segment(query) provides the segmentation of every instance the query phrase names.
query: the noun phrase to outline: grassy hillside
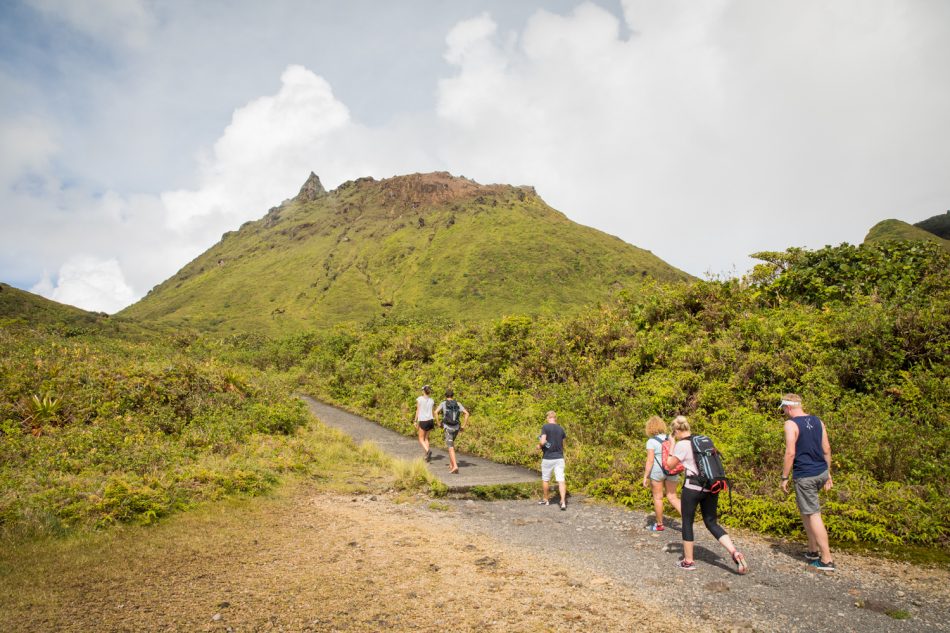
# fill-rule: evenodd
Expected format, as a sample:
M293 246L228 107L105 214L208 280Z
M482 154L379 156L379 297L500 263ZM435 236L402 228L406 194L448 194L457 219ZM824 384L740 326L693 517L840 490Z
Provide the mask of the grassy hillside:
M304 388L404 432L420 385L451 386L474 417L459 447L505 462L536 466L535 440L546 410L556 409L568 432L569 485L624 503L648 509L649 495L639 484L645 458L643 424L650 415L688 415L696 429L715 438L735 482L735 505L725 519L730 524L781 535L800 534L801 526L793 499L780 493L778 479L782 457L782 419L776 408L782 392L793 391L804 396L807 410L823 417L829 429L834 455L835 489L826 496L825 519L834 540L886 544L912 543L945 547L950 541L950 380L950 253L921 242L889 243L758 254L763 261L747 279L658 286L638 296L624 295L575 316L559 318L508 317L485 323L439 329L414 324L350 327L275 340L232 340L234 358L273 371L286 368Z
M865 238L865 243L877 243L889 240L907 241L912 240L923 240L938 244L950 252L950 240L945 239L936 234L916 225L912 225L896 219L890 219L881 222L872 227Z
M531 188L496 185L485 186L443 173L396 177L381 181L366 178L345 183L329 194L311 179L298 197L270 211L263 219L243 225L121 314L146 321L187 325L215 332L260 332L279 334L373 319L480 320L507 314L548 314L575 313L583 306L606 298L618 288L637 288L646 280L682 280L688 277L648 252L599 231L576 224L545 204Z
M946 240L950 240L950 211L943 213L914 224L915 227L922 229Z

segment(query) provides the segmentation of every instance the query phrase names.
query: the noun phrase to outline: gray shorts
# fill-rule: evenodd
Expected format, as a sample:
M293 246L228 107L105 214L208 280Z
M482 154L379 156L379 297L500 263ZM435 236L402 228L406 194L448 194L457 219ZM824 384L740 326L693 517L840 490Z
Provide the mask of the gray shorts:
M821 511L819 499L819 491L822 489L829 478L829 472L827 471L815 476L794 479L797 506L801 514L808 515L819 513Z
M454 448L454 442L456 437L460 431L461 427L456 427L444 426L444 436L445 444L447 448Z

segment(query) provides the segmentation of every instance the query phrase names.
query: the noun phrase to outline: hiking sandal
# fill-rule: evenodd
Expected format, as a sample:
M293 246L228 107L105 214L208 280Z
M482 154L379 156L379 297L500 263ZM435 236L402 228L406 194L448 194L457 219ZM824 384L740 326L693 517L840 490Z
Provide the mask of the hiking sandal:
M732 557L737 566L737 574L743 575L747 573L749 569L749 567L743 554L739 551L735 551L732 555Z

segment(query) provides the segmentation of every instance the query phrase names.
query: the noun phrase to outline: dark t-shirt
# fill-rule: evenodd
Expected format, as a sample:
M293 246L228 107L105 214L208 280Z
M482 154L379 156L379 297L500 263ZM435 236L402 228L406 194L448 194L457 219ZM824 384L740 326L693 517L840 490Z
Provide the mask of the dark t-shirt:
M561 426L555 423L547 423L542 426L541 434L546 436L548 447L543 448L543 459L560 459L564 457L563 450L563 441L566 437L566 433Z

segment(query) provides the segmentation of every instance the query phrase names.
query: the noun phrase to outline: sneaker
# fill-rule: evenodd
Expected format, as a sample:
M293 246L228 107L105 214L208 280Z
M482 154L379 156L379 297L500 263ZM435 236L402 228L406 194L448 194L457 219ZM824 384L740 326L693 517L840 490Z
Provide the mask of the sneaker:
M549 500L542 500L538 502L538 505L545 506L551 505L550 504Z
M692 571L697 570L694 561L693 561L680 560L676 565L676 567L682 570L687 571Z
M746 574L749 568L744 556L741 552L737 551L733 553L732 557L737 566L737 573L741 575Z
M561 503L560 506L560 510L562 511L566 511L566 503Z
M836 568L834 562L823 562L819 560L815 560L810 563L809 562L810 566L822 571L827 571L834 572Z
M804 555L805 559L809 561L813 561L820 560L820 552L816 551L812 552L813 551L806 551Z
M432 452L431 450L426 451L425 460L427 462L431 462Z
M659 524L655 523L650 525L647 529L650 531L656 532L660 532L665 530L665 528L663 524Z

